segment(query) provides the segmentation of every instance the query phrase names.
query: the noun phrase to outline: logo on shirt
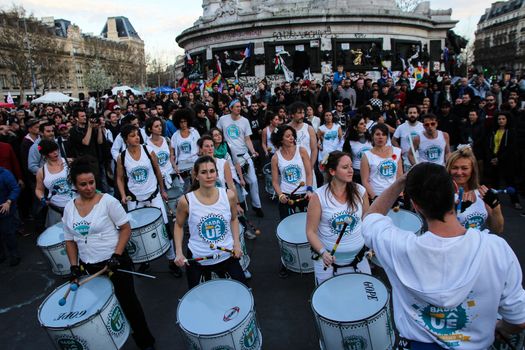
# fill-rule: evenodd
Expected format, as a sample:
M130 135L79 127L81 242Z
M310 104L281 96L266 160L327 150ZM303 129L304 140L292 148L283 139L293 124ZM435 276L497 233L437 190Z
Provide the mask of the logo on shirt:
M443 152L443 150L439 147L435 145L433 145L424 150L423 154L425 155L425 158L431 162L435 162L439 160Z
M182 142L179 146L180 152L186 154L190 154L192 149L192 147L190 142L184 141L186 142Z
M226 132L228 136L232 139L236 139L240 137L240 129L234 123L226 128Z
M255 322L255 318L252 318L252 319L248 325L243 331L242 339L241 342L241 346L242 350L251 350L257 348L259 345L258 329Z
M168 162L170 156L168 152L164 151L160 151L157 155L159 166L162 167Z
M364 338L360 336L348 336L350 337L345 337L343 340L343 348L346 350L365 350L367 347L367 340Z
M379 165L378 166L378 172L380 176L381 177L385 179L389 179L393 178L396 174L397 170L397 163L390 159L386 159L386 160L381 161Z
M69 183L66 178L58 178L52 182L51 187L52 194L65 195L70 194L71 192L71 187Z
M223 240L226 233L226 221L221 214L210 214L201 218L200 222L198 226L199 234L206 242L212 243Z
M361 160L364 153L371 150L371 148L369 147L365 147L363 148L358 152L356 156L358 160Z
M73 230L78 234L82 236L88 235L90 227L90 222L84 221L86 220L81 220L81 221L73 223Z
M331 131L326 133L325 132L324 139L328 141L333 140L335 140L338 136L338 132L336 131Z
M290 184L295 184L299 182L301 178L302 172L301 168L298 165L293 164L286 166L283 170L283 172L282 177L284 181Z
M485 218L481 213L475 212L470 214L465 218L464 227L468 229L469 228L476 228L480 229L484 224L485 220Z
M347 211L342 211L344 212L339 212L334 214L330 220L330 226L332 235L339 235L344 225L345 221L349 222L345 230L343 235L345 236L351 233L355 228L359 221L359 218L354 214Z
M134 168L130 171L131 178L135 184L145 184L148 178L148 168L144 166L139 166Z

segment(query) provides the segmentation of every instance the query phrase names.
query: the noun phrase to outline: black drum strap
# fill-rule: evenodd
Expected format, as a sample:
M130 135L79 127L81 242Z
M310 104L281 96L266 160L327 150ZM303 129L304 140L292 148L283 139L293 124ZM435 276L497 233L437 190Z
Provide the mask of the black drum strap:
M333 268L333 274L335 275L337 272L338 268L351 267L355 270L357 269L357 265L362 261L364 257L366 252L368 251L368 247L364 245L362 248L356 255L351 263L344 265L332 264Z

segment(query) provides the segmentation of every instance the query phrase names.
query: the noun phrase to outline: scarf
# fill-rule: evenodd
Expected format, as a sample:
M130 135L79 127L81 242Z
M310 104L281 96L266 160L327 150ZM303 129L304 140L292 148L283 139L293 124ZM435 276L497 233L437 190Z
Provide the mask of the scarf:
M225 158L227 151L227 144L224 142L219 145L219 146L215 148L214 155L216 158L223 159Z

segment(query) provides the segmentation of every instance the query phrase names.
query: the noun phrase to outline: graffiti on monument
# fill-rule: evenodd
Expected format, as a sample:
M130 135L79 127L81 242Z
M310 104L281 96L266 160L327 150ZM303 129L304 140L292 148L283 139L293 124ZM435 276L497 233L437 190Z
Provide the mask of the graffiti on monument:
M331 38L336 38L336 35L332 33L331 27L327 26L326 30L312 30L298 31L292 30L274 31L272 35L274 39L280 40L285 39L308 39Z

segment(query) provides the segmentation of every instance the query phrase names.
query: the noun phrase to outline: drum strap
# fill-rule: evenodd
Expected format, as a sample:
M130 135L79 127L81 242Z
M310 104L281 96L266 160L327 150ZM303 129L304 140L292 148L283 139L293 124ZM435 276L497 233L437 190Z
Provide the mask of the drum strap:
M334 276L337 272L337 268L351 267L355 269L353 270L357 269L357 264L358 264L364 259L365 253L369 250L367 249L369 248L364 245L362 248L356 255L351 263L344 265L332 264L333 268L333 270Z
M433 343L425 343L417 341L413 341L399 336L396 349L399 350L442 350L443 348L438 345L439 344Z

